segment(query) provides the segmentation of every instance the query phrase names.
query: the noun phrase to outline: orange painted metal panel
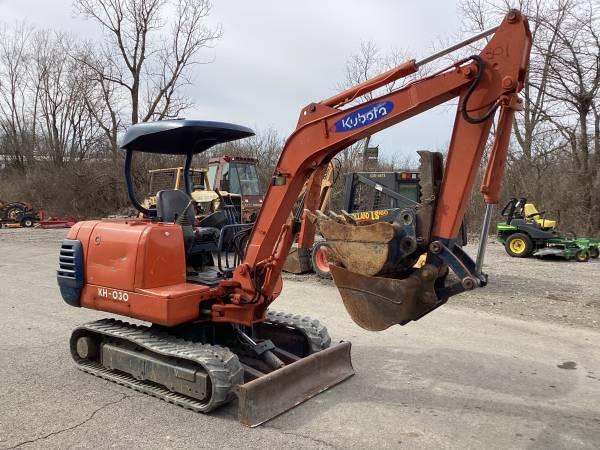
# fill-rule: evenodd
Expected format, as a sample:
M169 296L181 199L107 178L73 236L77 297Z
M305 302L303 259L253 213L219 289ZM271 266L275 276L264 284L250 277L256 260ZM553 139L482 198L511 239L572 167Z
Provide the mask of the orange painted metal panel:
M146 225L141 237L138 248L135 284L135 288L154 288L185 283L186 279L185 253L181 226L173 224L154 223Z
M131 292L90 284L86 284L82 292L81 303L83 307L112 313L167 326L172 326L191 321L197 319L200 313L199 304L205 296L199 295L203 291L206 295L211 290L207 287L183 283L184 285L173 286L178 295L173 297L167 286L159 292Z
M83 243L85 268L84 273L86 283L82 291L81 305L88 308L104 311L170 326L197 319L200 313L200 303L209 298L217 296L216 289L197 284L186 283L185 256L181 226L173 224L156 223L140 220L125 220L121 221L91 221L81 222L69 232L69 238L78 239Z
M107 222L97 223L90 235L87 247L85 274L86 282L91 284L107 286L117 289L132 291L134 287L135 271L139 240L145 228L143 224L135 226L124 222Z

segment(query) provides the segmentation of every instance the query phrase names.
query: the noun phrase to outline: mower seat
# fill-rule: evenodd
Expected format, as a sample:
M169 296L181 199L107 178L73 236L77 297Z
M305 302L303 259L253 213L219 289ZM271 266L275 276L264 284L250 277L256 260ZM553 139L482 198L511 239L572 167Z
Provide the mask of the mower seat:
M524 206L524 215L525 217L535 221L542 229L546 230L550 230L555 228L556 224L555 220L546 219L541 216L535 206L531 203L526 203Z

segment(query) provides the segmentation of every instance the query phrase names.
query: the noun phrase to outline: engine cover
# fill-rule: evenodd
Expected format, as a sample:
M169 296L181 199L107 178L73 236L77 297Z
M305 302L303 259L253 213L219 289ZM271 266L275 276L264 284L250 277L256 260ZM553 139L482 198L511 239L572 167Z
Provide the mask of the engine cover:
M216 295L209 286L187 282L184 244L182 230L179 225L134 219L115 221L86 221L77 223L68 233L68 240L81 242L83 273L79 299L74 298L73 290L68 290L69 298L63 297L70 305L105 311L159 324L171 326L197 319L200 312L199 303Z

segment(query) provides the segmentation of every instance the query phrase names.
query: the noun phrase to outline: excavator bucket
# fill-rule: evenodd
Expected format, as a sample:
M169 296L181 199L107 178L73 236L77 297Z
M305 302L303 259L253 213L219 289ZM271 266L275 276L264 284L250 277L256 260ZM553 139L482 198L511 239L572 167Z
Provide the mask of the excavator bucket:
M292 362L279 369L254 379L238 387L239 417L240 422L246 426L255 427L277 416L354 375L350 354L351 346L350 342L342 342L328 348Z
M438 269L432 265L423 265L422 260L428 245L435 209L435 202L443 174L443 157L438 152L419 151L421 161L419 185L420 199L418 206L402 209L392 223L383 222L367 225L356 225L345 214L341 216L331 213L327 216L316 212L310 216L317 222L322 235L326 238L332 251L329 257L332 276L340 292L344 305L352 319L360 326L368 330L379 331L396 324L403 324L417 319L441 304L435 293L434 284L440 276Z
M407 278L401 279L368 276L353 272L338 266L330 264L331 273L342 298L343 303L352 320L363 328L372 331L380 331L388 328L393 325L406 323L419 318L439 305L434 289L434 283L438 275L435 266L427 265L417 270Z
M434 288L435 281L438 277L438 269L432 265L424 265L419 268L416 239L408 233L402 233L402 228L396 223L380 223L364 226L358 226L320 219L320 229L333 250L329 258L332 277L339 290L345 307L351 317L359 326L372 331L379 331L396 324L404 324L425 314L438 304ZM407 227L414 217L407 212L404 221Z

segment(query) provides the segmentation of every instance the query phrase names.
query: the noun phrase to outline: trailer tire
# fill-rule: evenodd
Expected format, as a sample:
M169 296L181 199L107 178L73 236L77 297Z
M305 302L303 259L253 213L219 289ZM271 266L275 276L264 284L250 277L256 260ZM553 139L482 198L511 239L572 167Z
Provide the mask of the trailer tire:
M327 241L318 241L313 245L311 253L311 264L314 272L321 278L328 279L332 278L327 257L327 252L330 247Z
M505 244L505 249L508 254L512 257L519 257L524 258L530 256L533 250L533 244L531 238L527 235L523 233L513 233L506 239Z
M20 223L21 227L28 228L30 228L34 226L34 222L33 219L29 218L23 218Z

